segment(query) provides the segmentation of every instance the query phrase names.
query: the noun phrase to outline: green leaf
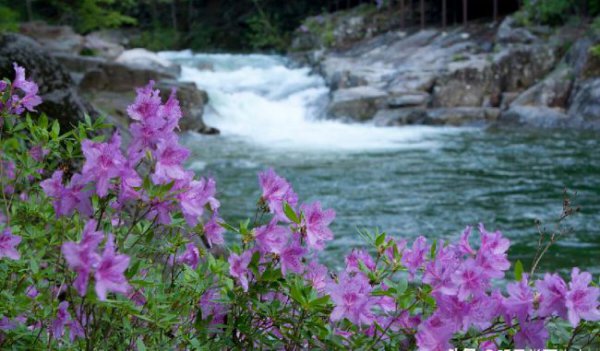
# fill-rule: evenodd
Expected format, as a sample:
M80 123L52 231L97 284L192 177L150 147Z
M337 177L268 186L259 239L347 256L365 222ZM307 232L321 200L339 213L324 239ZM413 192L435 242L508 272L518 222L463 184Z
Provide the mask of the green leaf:
M386 233L382 233L376 238L375 243L375 245L378 246L382 245L384 243L386 235L384 234Z
M146 351L147 349L145 344L144 343L142 338L137 338L136 342L136 346L138 351Z
M329 296L327 295L320 297L310 301L309 306L312 307L318 307L327 305L327 304L329 300Z
M514 273L516 281L520 281L522 280L523 270L523 266L521 261L519 260L517 260L515 264Z
M397 284L396 283L395 287L399 294L402 294L407 290L408 286L408 282L406 278L407 277L401 277Z
M436 254L437 248L437 240L434 240L431 247L430 253L430 257L433 259L434 259Z
M294 223L299 224L300 224L300 219L297 215L292 207L286 202L284 202L283 206L284 212L288 219Z

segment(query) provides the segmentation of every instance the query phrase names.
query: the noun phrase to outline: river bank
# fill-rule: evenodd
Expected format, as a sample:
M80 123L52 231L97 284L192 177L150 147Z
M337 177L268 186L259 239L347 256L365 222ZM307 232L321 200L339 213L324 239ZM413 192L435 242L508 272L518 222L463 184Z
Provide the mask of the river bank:
M508 125L538 128L568 128L600 130L600 59L593 51L599 40L598 34L589 23L581 22L558 27L538 26L521 26L515 17L508 16L499 23L489 22L475 22L468 25L443 28L399 28L396 17L386 18L379 14L358 9L310 18L298 29L289 55L323 76L331 90L331 102L328 109L330 117L351 121L370 122L383 126L394 126L415 124L438 125Z

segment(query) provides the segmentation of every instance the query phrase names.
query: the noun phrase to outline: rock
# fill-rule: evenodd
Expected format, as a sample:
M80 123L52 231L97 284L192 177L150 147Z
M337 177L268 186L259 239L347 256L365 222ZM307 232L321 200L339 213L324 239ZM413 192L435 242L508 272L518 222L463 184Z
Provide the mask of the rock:
M389 107L394 108L414 106L426 106L430 100L430 96L428 93L420 92L414 92L410 93L403 93L395 95L391 95L387 98L386 102Z
M91 53L108 59L114 59L121 55L125 50L122 45L105 40L100 34L95 33L91 33L84 38L83 50L86 50Z
M499 120L503 125L516 125L540 128L557 128L565 125L569 123L568 116L559 109L552 108L541 106L514 106L509 109L501 113Z
M433 91L433 99L432 103L433 107L478 107L482 106L485 97L490 92L493 80L493 69L492 65L489 61L478 59L467 60L469 61L454 62L449 64L449 72L437 78Z
M159 71L169 75L179 76L181 69L180 65L175 64L168 60L161 57L157 54L148 50L140 48L136 48L125 51L114 60L119 63L136 66L143 69L150 70Z
M568 110L568 114L573 118L580 119L587 125L596 130L600 130L600 78L594 78L581 82L575 90L571 105Z
M527 105L534 106L541 106L565 108L569 98L573 84L574 78L573 69L565 65L558 68L549 75L543 80L528 89L512 102L511 106L523 106Z
M375 88L367 86L362 86L353 88L337 90L333 92L333 96L328 111L329 115L338 118L349 118L354 120L363 121L371 119L383 104L387 96L385 92Z
M544 77L554 68L558 61L559 57L559 53L557 47L549 45L532 44L534 45L521 45L503 49L493 57L493 61L494 85L501 91L520 91L528 88Z
M40 87L39 92L43 100L42 104L38 106L38 110L59 121L64 129L68 129L79 121L84 120L84 114L95 114L94 110L80 96L67 70L54 58L46 53L40 45L28 37L18 34L10 34L0 34L0 77L14 78L13 61L26 68L27 75Z
M163 70L158 70L110 61L96 57L83 56L66 54L57 54L53 56L66 66L69 70L83 74L80 84L80 88L84 91L98 90L121 91L127 92L132 91L137 87L144 86L151 80L158 81L164 79L174 79L175 76Z
M500 108L501 110L505 110L509 108L513 101L519 97L520 93L516 92L505 92L501 94L501 99Z
M516 27L516 22L514 18L508 15L502 22L498 29L496 37L496 41L501 44L527 44L532 43L538 40L538 37L531 33L528 29L524 28L520 28Z
M80 35L74 32L72 28L68 26L59 26L49 25L41 21L36 21L32 22L25 22L20 25L20 32L32 38L50 52L59 52L75 54L79 54L84 45L84 38Z
M426 110L426 114L422 124L429 125L445 125L458 126L492 122L497 120L500 114L499 109L495 108L465 107L458 107L456 108L448 108L430 109Z
M499 109L495 108L467 107L457 107L455 108L434 108L430 109L418 108L388 109L378 111L373 120L376 125L381 126L396 126L417 124L424 125L436 125L457 126L472 125L493 122L497 120L500 113Z
M331 90L345 89L365 85L367 85L367 81L363 77L359 77L354 75L349 71L338 71L333 74L329 80L329 85Z
M402 108L398 109L383 109L378 111L373 118L373 123L378 126L399 126L417 124L421 123L426 117L426 110L423 108Z

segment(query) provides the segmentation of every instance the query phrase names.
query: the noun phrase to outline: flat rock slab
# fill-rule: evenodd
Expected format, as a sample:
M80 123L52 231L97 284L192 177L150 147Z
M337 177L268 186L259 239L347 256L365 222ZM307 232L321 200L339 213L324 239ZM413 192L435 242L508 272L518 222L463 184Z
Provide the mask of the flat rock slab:
M384 103L387 95L384 91L368 86L361 86L352 88L337 90L333 94L328 113L333 117L340 118L345 118L362 121L371 119L377 111Z

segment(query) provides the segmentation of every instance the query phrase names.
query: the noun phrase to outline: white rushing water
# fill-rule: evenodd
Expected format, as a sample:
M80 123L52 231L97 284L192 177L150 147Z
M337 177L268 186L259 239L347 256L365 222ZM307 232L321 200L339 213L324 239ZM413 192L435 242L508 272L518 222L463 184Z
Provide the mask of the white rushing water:
M274 149L289 149L327 151L346 150L350 151L381 150L435 146L434 135L451 131L446 128L421 127L387 128L364 124L349 124L323 118L329 91L321 77L310 73L308 68L290 68L284 58L277 56L261 55L195 54L190 51L162 52L160 56L183 65L180 80L194 83L209 93L209 104L205 111L204 122L219 129L223 136Z

